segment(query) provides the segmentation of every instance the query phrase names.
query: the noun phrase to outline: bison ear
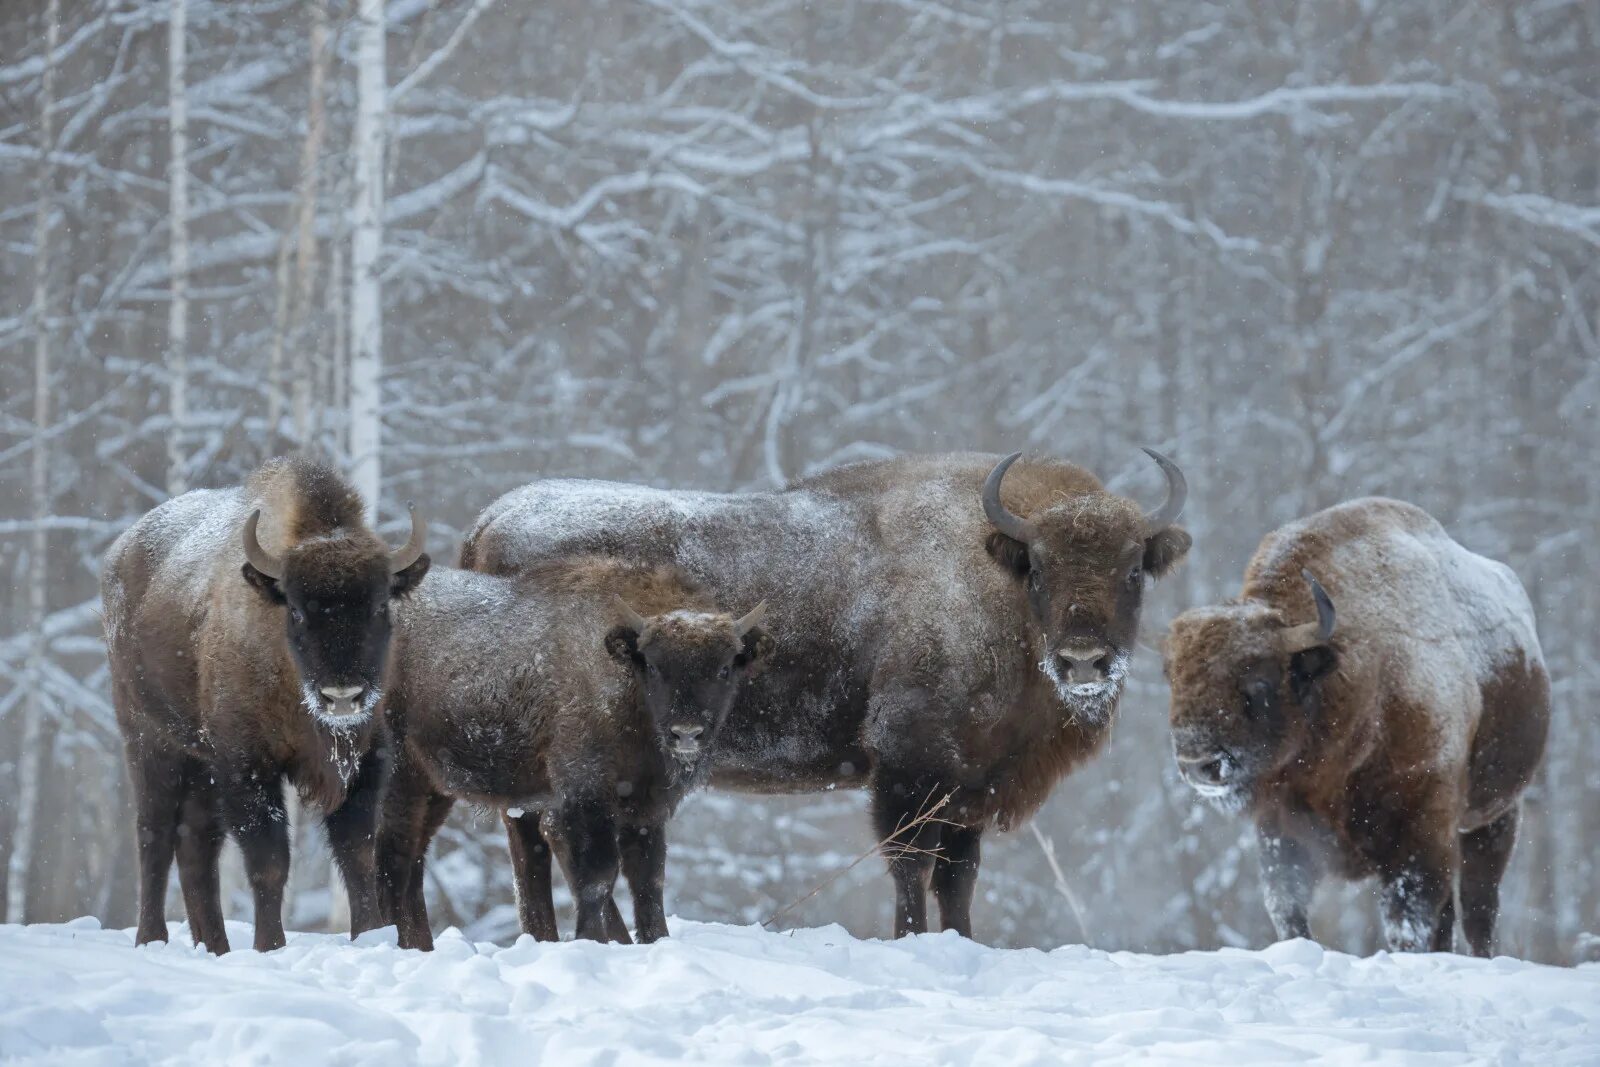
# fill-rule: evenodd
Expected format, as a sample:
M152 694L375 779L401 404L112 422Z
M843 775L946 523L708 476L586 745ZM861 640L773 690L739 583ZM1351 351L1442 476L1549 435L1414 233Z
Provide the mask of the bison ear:
M1146 539L1142 566L1146 573L1157 578L1165 577L1184 557L1192 546L1192 537L1181 527L1169 526Z
M1026 544L998 531L993 531L987 536L986 549L991 556L1004 567L1020 578L1027 575L1030 569L1028 548Z
M273 604L282 604L286 602L286 598L281 589L277 580L256 569L253 565L247 562L242 565L242 574L246 582L256 589L258 593Z
M427 553L423 553L409 566L391 575L390 580L390 597L399 598L411 592L429 571L432 559Z
M735 658L735 666L746 670L752 676L763 669L767 660L775 650L776 644L775 638L763 628L758 626L747 632L742 639L742 650Z
M1293 695L1298 704L1306 705L1312 695L1315 683L1338 667L1338 655L1330 645L1322 644L1294 653L1290 658L1290 684Z
M643 664L643 658L638 649L638 633L627 625L617 625L606 634L604 643L607 651L612 657L627 666L632 667Z

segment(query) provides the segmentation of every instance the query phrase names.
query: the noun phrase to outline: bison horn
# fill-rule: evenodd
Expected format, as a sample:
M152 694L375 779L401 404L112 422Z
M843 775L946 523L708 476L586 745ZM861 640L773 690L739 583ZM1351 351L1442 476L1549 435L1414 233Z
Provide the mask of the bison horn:
M1182 512L1187 496L1187 481L1180 468L1167 457L1153 449L1147 447L1142 449L1147 454L1160 466L1167 480L1167 496L1163 503L1144 517L1149 533L1156 533L1174 524Z
M753 629L764 621L767 608L766 601L761 601L749 613L734 622L734 630L737 637L742 639Z
M1288 628L1285 632L1283 642L1286 651L1291 653L1326 644L1334 633L1336 618L1335 608L1329 595L1313 574L1308 569L1302 569L1301 574L1309 585L1318 615L1318 621Z
M389 564L391 574L399 573L414 564L423 554L426 536L426 521L418 512L413 503L408 501L407 505L411 520L411 530L409 538L405 545L390 553Z
M1016 540L1026 543L1032 540L1034 535L1031 523L1009 511L1000 501L999 490L1006 472L1023 453L1015 452L1006 457L995 466L986 478L982 488L982 503L985 514L990 523L1003 534Z
M617 608L622 615L625 623L637 635L642 633L648 624L647 620L641 615L620 595L614 595L613 599Z
M273 556L262 547L258 538L258 525L261 513L259 508L252 511L243 528L243 546L248 563L258 572L276 581L283 578L284 566L281 558Z

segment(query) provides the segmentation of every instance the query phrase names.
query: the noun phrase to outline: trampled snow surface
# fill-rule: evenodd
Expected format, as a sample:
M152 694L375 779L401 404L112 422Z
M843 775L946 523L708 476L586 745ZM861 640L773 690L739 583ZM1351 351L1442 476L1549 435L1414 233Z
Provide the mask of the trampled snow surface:
M218 960L186 945L186 929L174 924L172 945L134 949L130 932L101 930L92 919L68 925L0 926L0 1060L80 1064L172 1063L401 1064L831 1063L1047 1064L1463 1063L1600 1064L1600 964L1571 969L1439 955L1354 958L1299 940L1267 948L1154 956L1066 947L1050 952L990 949L946 934L889 942L857 940L835 926L785 933L674 920L673 937L650 947L520 941L508 947L472 943L446 932L432 955L396 949L390 929L366 935L356 944L332 935L291 934L287 948L264 956L244 949ZM230 923L233 944L250 944L248 927Z

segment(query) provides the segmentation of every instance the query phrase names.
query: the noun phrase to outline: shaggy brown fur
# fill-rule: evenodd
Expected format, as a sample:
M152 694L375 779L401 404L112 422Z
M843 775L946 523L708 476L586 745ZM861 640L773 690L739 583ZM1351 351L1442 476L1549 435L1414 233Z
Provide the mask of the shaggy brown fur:
M773 639L758 627L744 629L672 566L641 566L591 558L543 563L516 579L439 570L407 607L401 622L399 668L390 700L390 718L401 746L384 803L379 852L381 909L396 922L402 947L432 947L422 888L422 862L430 839L457 798L501 812L508 831L522 927L541 941L556 938L546 838L556 847L578 905L578 937L628 940L611 895L620 865L633 890L638 937L650 942L666 934L663 900L667 822L683 796L703 779L734 693L771 650Z
M114 542L103 563L102 586L114 698L136 796L141 879L138 942L167 939L163 900L174 852L194 939L218 954L227 950L216 864L225 826L241 844L255 900L257 949L283 945L281 902L290 857L280 783L286 776L308 802L319 808L350 897L354 931L376 925L372 841L385 738L380 716L370 714L383 686L389 634L387 602L413 586L428 571L427 555L391 577L389 548L364 525L360 497L336 472L307 458L268 462L243 489L194 491L155 508ZM262 509L259 542L282 561L283 577L276 581L247 563L241 535L247 516ZM339 719L331 718L322 690L359 687L363 702Z
M572 552L586 551L684 567L723 604L770 602L778 648L769 669L746 689L716 750L713 785L756 792L802 792L853 784L871 789L878 836L887 836L937 797L954 794L939 823L924 826L890 867L896 886L896 934L926 929L926 888L934 888L945 927L970 935L970 907L984 830L1018 825L1042 803L1057 780L1104 744L1137 628L1145 576L1165 573L1187 550L1190 538L1177 526L1151 532L1140 509L1073 464L1045 458L1017 462L1001 482L1002 503L1034 527L1027 545L1001 534L985 517L979 491L999 456L953 453L844 466L776 493L729 495L662 491L604 482L546 481L512 492L484 511L463 548L463 562L489 574L516 574ZM1099 683L1070 685L1059 658L1065 648L1103 651Z
M1310 936L1306 910L1320 875L1380 879L1385 929L1391 949L1448 950L1453 942L1458 874L1464 933L1474 953L1491 952L1500 881L1514 841L1521 795L1542 757L1549 712L1549 688L1526 596L1509 569L1461 549L1428 514L1406 503L1373 498L1334 507L1268 535L1248 567L1242 597L1225 605L1188 611L1174 622L1166 650L1175 748L1180 767L1196 789L1226 808L1249 811L1257 823L1267 907L1280 937ZM1304 570L1322 583L1337 614L1332 636L1324 640Z

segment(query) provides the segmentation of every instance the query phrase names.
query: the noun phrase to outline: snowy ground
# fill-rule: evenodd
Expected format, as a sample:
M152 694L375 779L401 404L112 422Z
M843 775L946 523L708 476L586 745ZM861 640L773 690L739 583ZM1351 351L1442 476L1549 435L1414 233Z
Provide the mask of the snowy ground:
M646 948L520 941L503 948L444 934L433 955L395 949L391 930L365 935L356 946L334 935L292 934L287 949L264 956L242 949L218 961L188 946L184 927L173 925L174 944L135 950L129 931L102 931L92 919L65 925L0 928L0 1061L83 1064L171 1063L404 1064L830 1063L1021 1064L1070 1062L1163 1064L1358 1063L1600 1064L1600 964L1571 969L1443 956L1352 958L1297 940L1269 948L1153 956L1065 947L1052 952L990 949L946 934L892 942L858 941L836 927L779 933L675 920L673 938ZM250 944L248 927L230 923L233 944Z

